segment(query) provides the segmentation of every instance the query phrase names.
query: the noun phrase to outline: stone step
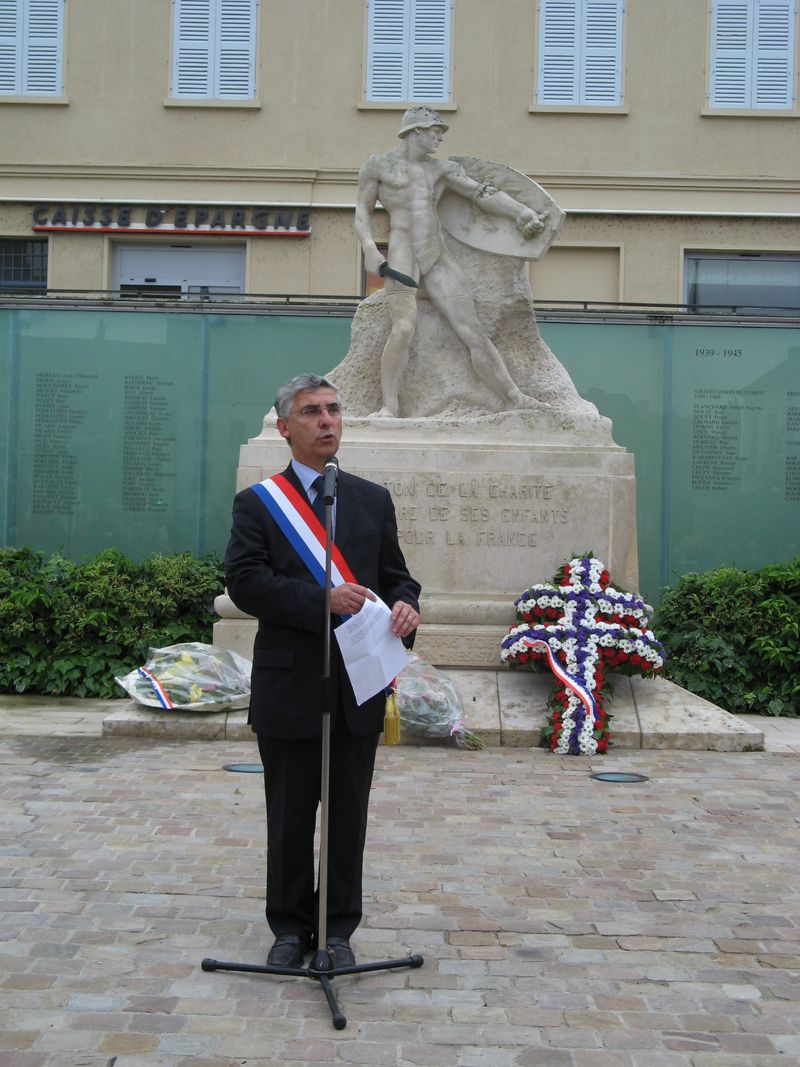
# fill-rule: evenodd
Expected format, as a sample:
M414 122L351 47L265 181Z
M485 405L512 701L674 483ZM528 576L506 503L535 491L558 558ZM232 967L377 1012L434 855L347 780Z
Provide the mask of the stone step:
M672 749L740 752L764 750L764 732L760 727L745 721L666 680L619 676L614 679L614 698L608 705L611 735L614 749ZM445 672L453 679L461 696L465 729L481 738L488 747L535 747L550 714L545 704L554 684L549 676L526 671L451 669ZM130 700L103 718L102 733L108 736L173 738L197 740L248 740L254 737L247 723L247 710L204 713L152 710ZM451 745L455 743L448 735L432 738L417 736L405 728L400 736L402 745Z

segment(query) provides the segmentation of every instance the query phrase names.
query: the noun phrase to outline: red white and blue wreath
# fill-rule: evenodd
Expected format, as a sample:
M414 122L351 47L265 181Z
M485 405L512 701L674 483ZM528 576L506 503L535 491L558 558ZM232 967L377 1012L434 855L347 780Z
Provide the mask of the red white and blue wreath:
M551 583L532 586L514 602L520 622L510 629L501 646L501 659L511 667L524 667L537 671L551 670L558 684L549 702L553 709L550 724L543 733L543 744L557 754L590 755L607 751L609 740L608 714L604 708L605 670L610 669L629 675L654 676L664 665L664 650L649 627L652 610L638 595L614 587L603 563L590 554L574 558L561 567Z

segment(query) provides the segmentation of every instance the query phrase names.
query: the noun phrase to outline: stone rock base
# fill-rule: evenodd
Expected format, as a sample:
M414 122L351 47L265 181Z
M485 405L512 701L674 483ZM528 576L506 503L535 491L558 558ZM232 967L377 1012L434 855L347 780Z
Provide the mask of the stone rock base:
M395 503L400 541L411 573L422 583L422 624L417 638L419 655L436 666L490 668L498 666L500 641L515 620L514 600L532 584L550 580L560 565L576 553L591 551L607 565L614 580L627 590L638 591L634 458L600 429L593 437L548 423L548 418L524 410L468 420L358 418L347 420L339 459L343 468L388 487ZM268 415L263 434L242 446L236 488L245 488L284 468L290 456ZM223 596L215 605L223 620L215 627L213 642L251 657L254 625Z
M613 750L665 749L731 752L763 751L764 735L762 728L746 722L664 679L645 679L614 676L615 697L608 706ZM554 683L548 676L527 671L495 670L449 670L461 697L466 728L492 747L530 748L538 746L542 727L549 721L546 703ZM130 701L108 715L103 722L104 736L175 738L185 740L254 741L254 759L258 759L254 736L247 723L247 710L203 714L152 710ZM451 746L455 743L449 738L420 738L403 729L400 744L414 746L430 745Z

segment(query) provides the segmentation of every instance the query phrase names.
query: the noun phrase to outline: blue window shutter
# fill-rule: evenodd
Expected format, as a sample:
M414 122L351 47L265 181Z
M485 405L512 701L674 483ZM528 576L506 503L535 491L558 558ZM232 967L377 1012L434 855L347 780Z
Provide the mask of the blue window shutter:
M450 95L450 31L452 0L370 0L368 10L367 69L365 83L366 100L377 102L446 102Z
M450 20L450 0L415 0L411 29L410 93L408 97L409 101L436 102L446 102L449 98Z
M539 55L537 86L537 99L540 104L579 104L579 0L540 0Z
M256 0L174 0L174 35L172 96L177 99L253 99L255 91Z
M711 51L711 84L709 98L711 107L747 107L751 95L751 68L749 60L749 45L752 34L751 5L749 0L714 0L712 8Z
M0 0L0 93L16 95L47 96L58 96L62 94L63 14L64 0Z
M709 105L714 108L767 109L791 108L793 103L795 0L713 0L712 11Z
M218 16L218 58L216 96L223 99L253 99L255 83L256 5L254 0L221 0Z
M621 55L622 13L621 4L615 0L586 0L582 33L582 49L583 61L581 75L580 103L589 106L619 106L621 99Z
M404 101L407 81L406 44L409 7L407 0L371 0L368 13L368 40L366 98L372 101Z
M174 0L174 34L172 96L176 98L207 98L212 96L212 40L213 24L212 0Z
M757 0L755 7L754 30L754 62L752 107L778 109L792 107L793 101L794 66L793 62L795 22L794 13L794 0Z
M619 106L621 102L622 24L623 7L622 0L540 0L539 52L537 75L537 102L542 105L583 106Z
M21 90L21 61L23 36L22 31L22 0L0 0L0 94L18 95Z

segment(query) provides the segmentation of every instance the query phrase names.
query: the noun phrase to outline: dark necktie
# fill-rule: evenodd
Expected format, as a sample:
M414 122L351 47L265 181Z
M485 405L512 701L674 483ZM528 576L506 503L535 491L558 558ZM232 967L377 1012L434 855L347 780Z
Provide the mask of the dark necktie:
M311 506L314 513L324 528L326 520L326 509L324 497L324 476L320 475L312 482L312 488L315 488L317 494Z

